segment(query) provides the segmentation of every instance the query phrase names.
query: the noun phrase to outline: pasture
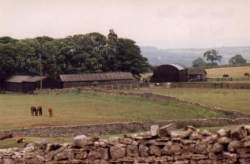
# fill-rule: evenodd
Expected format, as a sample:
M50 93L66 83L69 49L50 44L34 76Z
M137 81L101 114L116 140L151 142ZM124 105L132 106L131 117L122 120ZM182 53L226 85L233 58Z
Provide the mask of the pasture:
M243 74L248 73L250 74L250 66L242 66L240 67L228 67L218 68L214 68L206 69L207 73L207 78L223 78L224 73L225 74L229 75L229 77L234 78L247 78L243 76L245 75Z
M207 110L200 107L174 102L164 102L150 101L141 97L131 96L125 96L113 94L107 94L98 92L86 91L76 92L61 93L52 92L48 94L41 93L36 95L18 94L0 94L0 130L46 126L65 125L72 125L97 124L117 122L146 121L174 119L185 119L202 118L219 117L223 114ZM42 105L45 111L44 116L40 117L32 117L30 113L30 106L34 105L37 106ZM46 109L50 107L53 109L54 117L49 117Z
M220 107L224 110L241 112L245 113L250 114L250 90L246 89L222 89L200 88L169 88L157 87L154 87L150 88L143 88L138 91L141 92L151 92L157 94L175 97L179 98L179 99L202 104L213 107Z

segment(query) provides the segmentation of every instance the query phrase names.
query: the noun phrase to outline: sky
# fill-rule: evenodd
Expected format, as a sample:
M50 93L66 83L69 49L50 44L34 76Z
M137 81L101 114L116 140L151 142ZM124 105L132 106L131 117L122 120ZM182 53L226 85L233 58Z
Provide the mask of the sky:
M136 41L139 46L152 46L165 49L170 48L201 48L216 47L239 46L250 46L250 0L0 0L0 36L9 36L20 39L46 35L51 37L60 38L76 34L83 34L91 32L99 32L106 35L111 28L121 37L130 38Z

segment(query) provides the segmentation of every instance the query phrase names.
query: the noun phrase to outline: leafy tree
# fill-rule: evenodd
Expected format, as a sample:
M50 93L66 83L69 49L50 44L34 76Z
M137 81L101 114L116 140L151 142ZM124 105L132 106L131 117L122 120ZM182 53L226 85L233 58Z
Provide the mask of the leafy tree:
M0 43L4 44L11 43L15 43L17 40L7 36L3 36L5 37L0 37Z
M206 62L200 57L196 59L192 62L192 66L195 67L202 67L206 65Z
M16 53L15 44L11 43L6 43L8 44L0 44L0 74L8 75L9 74L16 73L14 72L18 69L16 69Z
M140 49L135 43L133 40L120 38L118 41L118 53L116 57L116 61L117 61L116 65L116 69L123 71L128 71L138 75L139 73L143 72L147 72L149 68L149 64L147 63L147 59L141 55L141 53Z
M218 62L220 62L222 58L223 57L218 54L218 53L219 52L213 49L210 50L206 51L203 55L206 59L206 60L210 62L210 65L218 65Z
M247 62L248 61L241 56L243 55L238 54L229 59L229 64L235 65L236 64L246 64Z
M0 37L0 74L5 74L9 75L14 74L40 74L40 61L42 64L42 71L44 75L48 75L53 78L57 78L59 74L68 73L100 72L119 71L129 71L134 74L138 74L147 71L150 67L146 58L142 57L140 49L133 40L120 38L118 36L112 29L107 37L99 33L79 34L60 39L56 39L46 36L39 37L28 39L17 40L10 37Z

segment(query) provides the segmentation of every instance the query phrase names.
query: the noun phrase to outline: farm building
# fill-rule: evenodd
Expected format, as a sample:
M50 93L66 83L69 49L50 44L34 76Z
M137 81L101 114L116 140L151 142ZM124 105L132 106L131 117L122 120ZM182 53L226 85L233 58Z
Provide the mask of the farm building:
M93 73L75 74L64 74L60 75L60 79L62 83L62 87L65 88L77 87L86 86L101 85L118 84L122 85L123 84L133 84L137 82L131 73L127 72L111 72L109 73Z
M8 91L23 92L27 93L28 92L32 92L36 89L40 88L40 83L42 80L42 88L59 88L59 83L54 80L52 80L45 76L40 76L22 75L14 75L6 79L5 84L5 89Z
M5 84L6 75L2 73L0 73L0 90L4 90Z
M206 77L207 73L205 69L201 68L189 68L188 71L188 78L189 80L187 81L205 81L206 79Z
M153 72L153 77L152 75L151 81L156 83L169 82L178 82L197 81L205 81L207 73L205 69L201 68L187 68L184 66L177 64L170 64L166 65L162 65L155 68Z
M163 65L159 66L154 69L152 78L151 79L152 82L160 83L163 82L183 82L188 81L188 73L187 68L181 65L177 64L169 64L167 65Z

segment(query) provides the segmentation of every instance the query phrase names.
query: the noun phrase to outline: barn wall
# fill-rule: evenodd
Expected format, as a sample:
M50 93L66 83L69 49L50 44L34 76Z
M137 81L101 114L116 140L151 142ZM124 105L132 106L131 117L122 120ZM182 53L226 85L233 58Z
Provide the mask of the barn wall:
M206 74L189 74L188 76L188 80L193 80L194 79L196 81L205 81L206 79Z
M6 90L8 91L19 92L23 92L23 87L22 83L7 82L6 85Z
M32 82L24 82L23 85L23 92L27 93L28 92L33 92L36 88L36 83Z
M179 71L179 82L184 82L188 81L188 74L186 68L185 70Z
M4 86L3 81L0 81L0 90L4 90Z
M128 80L121 80L105 81L90 81L86 82L82 81L76 82L63 82L62 84L64 89L65 88L80 87L86 86L101 85L106 85L119 84L123 85L121 84L132 84L138 82L134 80L130 80L130 79Z
M40 81L35 81L37 82L24 82L20 83L10 82L6 82L5 85L6 85L5 88L7 91L19 92L23 92L27 93L32 92L35 90L40 88ZM62 88L61 82L54 80L50 79L47 79L43 80L43 88L46 89Z
M44 79L42 83L42 87L45 89L55 89L58 88L56 89L62 88L62 86L61 82L57 80L51 79L47 78L49 79ZM40 88L40 81L39 81L37 82L36 83L36 88Z

